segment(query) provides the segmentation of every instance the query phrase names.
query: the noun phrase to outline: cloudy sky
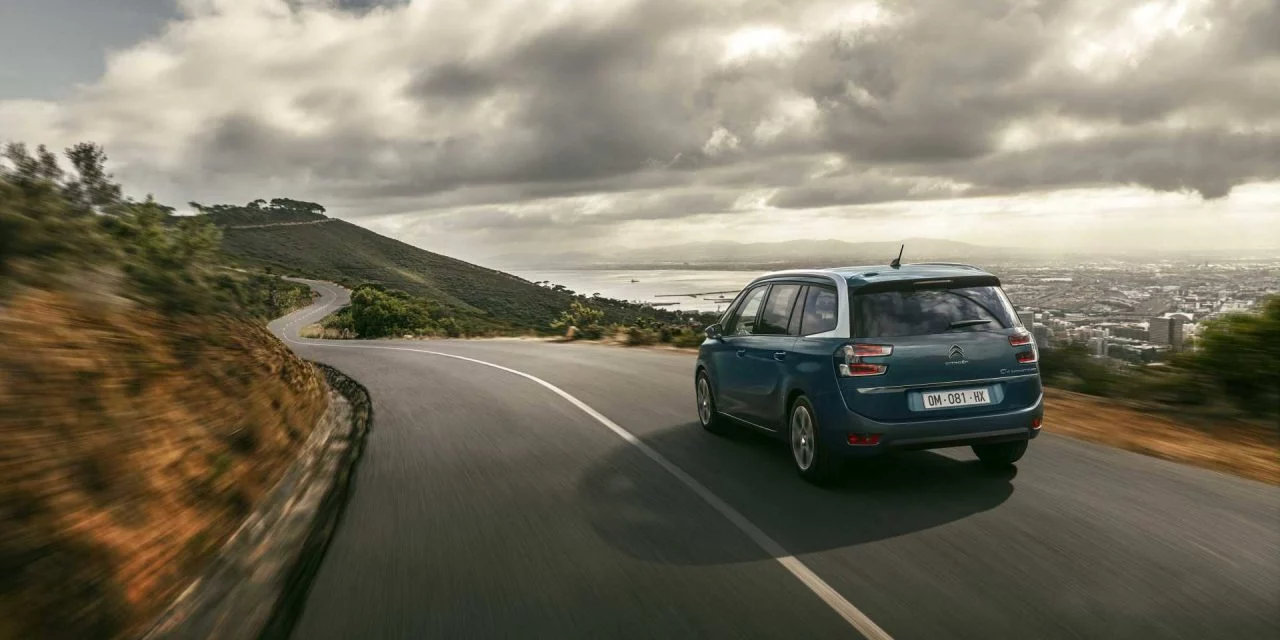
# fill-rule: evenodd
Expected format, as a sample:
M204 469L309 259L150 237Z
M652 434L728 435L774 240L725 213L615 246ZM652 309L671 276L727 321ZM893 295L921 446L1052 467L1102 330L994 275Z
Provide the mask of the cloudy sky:
M589 0L0 0L0 139L63 146L83 139L102 143L127 189L174 204L228 202L284 196L319 201L330 213L429 249L479 261L511 253L609 250L703 240L769 241L808 238L883 240L925 236L1033 248L1119 250L1134 243L1167 248L1280 248L1280 4L1275 0Z

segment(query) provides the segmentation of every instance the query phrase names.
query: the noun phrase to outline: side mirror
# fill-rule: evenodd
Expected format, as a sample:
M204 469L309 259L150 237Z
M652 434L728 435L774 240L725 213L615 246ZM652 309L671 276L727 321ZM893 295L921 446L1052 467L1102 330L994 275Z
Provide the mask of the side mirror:
M708 326L705 330L706 337L713 340L719 340L722 336L722 327L719 323Z

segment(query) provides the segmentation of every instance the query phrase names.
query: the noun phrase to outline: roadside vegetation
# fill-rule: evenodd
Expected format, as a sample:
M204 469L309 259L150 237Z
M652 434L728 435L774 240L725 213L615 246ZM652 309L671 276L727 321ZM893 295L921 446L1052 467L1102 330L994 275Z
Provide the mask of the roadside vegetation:
M482 334L495 329L489 324L475 321L469 317L457 318L438 304L378 285L362 285L352 291L351 304L325 319L323 323L326 328L340 331L342 336L359 337L387 337L400 336L435 337L453 337Z
M32 150L17 144L6 146L0 165L0 364L0 638L112 638L137 636L205 564L291 462L325 408L325 390L317 372L271 336L262 321L309 303L311 291L267 274L231 269L223 259L219 229L199 217L182 217L152 199L135 200L125 197L106 169L106 154L94 144L75 145L61 158L43 147Z
M1153 366L1132 366L1092 357L1079 345L1043 350L1041 368L1046 384L1083 394L1120 399L1141 399L1185 412L1256 420L1280 430L1280 300L1279 296L1267 299L1256 313L1234 313L1208 322L1194 348L1178 354L1168 362Z
M559 336L569 339L615 339L634 345L668 343L691 347L701 342L702 329L715 320L710 314L685 314L647 308L617 300L586 296L568 292L567 307L542 327L522 328L489 317L464 314L434 300L413 295L381 285L365 283L353 288L350 304L320 322L324 336L334 338L436 337ZM609 320L620 317L617 308L628 308L635 314L627 321Z
M1160 457L1223 471L1280 485L1280 383L1280 297L1271 297L1254 313L1236 313L1210 321L1193 348L1158 366L1132 366L1089 356L1086 350L1076 345L1042 351L1041 367L1046 386L1047 430Z

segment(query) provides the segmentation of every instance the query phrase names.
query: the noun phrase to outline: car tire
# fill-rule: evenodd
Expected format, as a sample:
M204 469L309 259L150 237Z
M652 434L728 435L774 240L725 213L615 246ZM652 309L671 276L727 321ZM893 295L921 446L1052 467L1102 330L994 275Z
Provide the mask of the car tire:
M1028 446L1028 441L1022 441L987 444L973 445L972 450L983 465L992 468L1006 468L1013 465L1023 456Z
M805 396L800 396L794 402L788 415L787 425L787 438L793 461L800 476L808 482L818 485L829 485L838 475L839 460L823 444L821 438L817 435L821 432L812 406Z
M699 421L702 427L707 431L719 435L724 433L729 429L728 419L717 413L712 384L706 371L699 371L695 380L695 396L697 405Z

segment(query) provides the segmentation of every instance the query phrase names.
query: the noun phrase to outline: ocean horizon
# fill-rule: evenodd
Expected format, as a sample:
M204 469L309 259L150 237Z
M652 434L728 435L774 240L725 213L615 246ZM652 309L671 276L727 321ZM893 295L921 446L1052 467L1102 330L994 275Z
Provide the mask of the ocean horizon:
M546 281L564 286L577 293L651 304L673 310L708 312L721 312L741 288L765 270L621 269L514 269L507 272L534 282Z

